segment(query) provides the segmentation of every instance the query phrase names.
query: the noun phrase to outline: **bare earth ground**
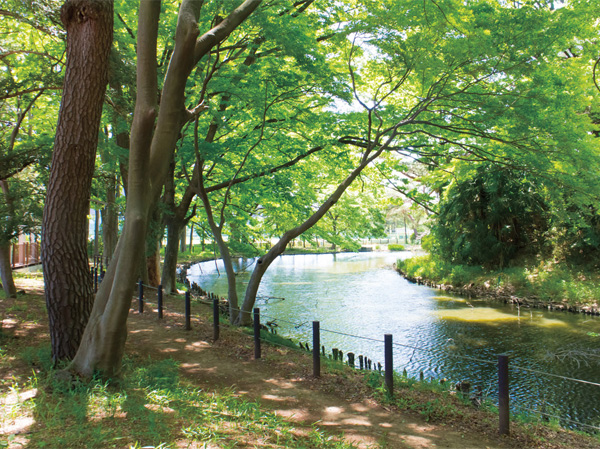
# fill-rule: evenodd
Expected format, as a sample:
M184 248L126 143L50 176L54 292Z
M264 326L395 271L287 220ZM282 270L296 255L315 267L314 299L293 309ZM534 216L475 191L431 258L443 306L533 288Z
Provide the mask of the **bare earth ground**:
M581 437L570 432L542 431L543 439L533 439L527 432L517 431L509 438L497 436L496 430L489 417L473 409L462 422L449 421L429 423L416 413L396 410L378 404L372 397L359 372L325 373L318 379L312 376L312 362L309 356L290 349L263 344L263 358L254 361L253 338L227 326L222 326L220 339L214 343L212 324L208 307L193 303L192 331L185 331L181 312L183 304L181 297L170 297L165 300L166 308L163 321L158 321L151 293L144 315L136 312L137 305L133 301L129 321L129 334L126 351L132 357L172 358L180 362L180 373L199 387L218 391L223 388L232 389L238 394L260 402L262 406L293 422L298 426L310 429L314 422L334 435L340 435L362 448L494 448L587 448L600 447L597 440ZM31 343L48 340L46 315L42 300L38 301L39 313L35 313L37 319L22 323L12 318L11 310L18 309L18 300L0 300L0 315L3 319L3 330ZM33 425L24 416L22 421L0 431L5 434L20 432L23 436L14 441L26 445L27 427ZM0 371L0 378L6 379L21 372L31 372L31 367L17 361L9 370ZM42 293L41 281L21 279L18 286L30 293ZM33 313L30 307L27 313Z

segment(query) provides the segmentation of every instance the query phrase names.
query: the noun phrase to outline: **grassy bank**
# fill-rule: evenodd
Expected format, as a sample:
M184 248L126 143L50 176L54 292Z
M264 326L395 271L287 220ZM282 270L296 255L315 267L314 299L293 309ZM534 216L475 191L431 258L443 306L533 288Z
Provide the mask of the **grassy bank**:
M453 265L436 259L429 255L425 255L397 262L397 269L408 278L426 281L432 284L443 286L449 286L483 295L515 296L521 298L544 302L561 303L574 306L587 306L598 307L597 300L600 295L600 278L597 273L590 271L571 269L563 265L546 262L533 267L516 267L495 271L487 271L480 267L461 265Z

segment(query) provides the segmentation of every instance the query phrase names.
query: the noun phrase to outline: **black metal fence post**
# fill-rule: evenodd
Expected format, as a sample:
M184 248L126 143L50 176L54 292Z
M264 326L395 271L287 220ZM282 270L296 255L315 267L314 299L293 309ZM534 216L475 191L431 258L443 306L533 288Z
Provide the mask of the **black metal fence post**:
M509 359L507 355L498 355L498 373L499 389L498 391L499 397L498 401L499 405L499 431L500 435L509 435L509 422L510 418L509 413L509 378L508 367Z
M261 352L260 329L260 309L255 307L253 311L254 315L254 320L253 324L254 334L254 348L255 346L254 357L256 359L261 359Z
M384 337L385 375L385 384L387 389L390 396L393 396L393 359L392 334L385 334Z
M213 298L213 337L214 341L218 341L220 332L219 317L219 301L216 297L214 300Z
M313 354L313 377L320 377L320 346L321 348L320 339L320 321L313 321L313 346L312 350Z
M141 315L142 314L144 309L143 288L143 284L141 278L138 283L138 293L139 291L138 298L138 311Z
M158 318L161 319L163 318L163 289L162 285L158 285L157 294L157 302L158 314Z
M185 330L191 330L191 303L190 292L189 290L185 292Z

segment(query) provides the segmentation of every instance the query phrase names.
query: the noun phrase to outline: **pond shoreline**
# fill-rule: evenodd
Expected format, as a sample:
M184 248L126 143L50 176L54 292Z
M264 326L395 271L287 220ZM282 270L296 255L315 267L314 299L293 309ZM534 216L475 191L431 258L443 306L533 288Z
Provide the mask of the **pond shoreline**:
M507 304L514 304L520 307L550 310L575 313L580 313L595 316L600 316L600 307L598 304L590 305L575 305L569 304L565 301L556 302L542 300L533 296L527 297L517 296L500 288L495 288L491 286L478 286L473 283L459 287L449 284L439 284L432 280L419 277L412 277L396 267L396 271L409 282L440 290L449 293L464 296L470 299L480 299L488 301L498 301Z

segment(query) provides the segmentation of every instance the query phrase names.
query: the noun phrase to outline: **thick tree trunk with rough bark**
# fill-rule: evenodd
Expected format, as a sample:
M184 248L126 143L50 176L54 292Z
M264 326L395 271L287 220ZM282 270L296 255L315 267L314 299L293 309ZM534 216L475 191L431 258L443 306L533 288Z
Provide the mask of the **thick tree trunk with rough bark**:
M10 243L4 243L0 245L0 279L5 293L7 297L16 298L17 292L14 282L12 273L12 269L10 261L10 255L11 247Z
M94 168L99 127L108 74L108 58L112 41L113 19L113 0L66 0L61 9L61 18L67 31L67 61L63 93L57 127L50 175L44 212L42 234L42 259L45 283L46 304L48 309L53 360L70 359L75 355L90 313L94 299L87 254L88 220L90 189Z
M174 50L165 79L161 97L160 107L157 107L157 70L156 55L160 2L152 0L141 0L139 14L138 41L137 96L131 135L127 199L124 229L111 264L97 295L92 312L78 351L69 368L74 372L87 377L98 371L105 376L117 375L120 371L126 336L126 323L131 302L131 294L138 269L139 253L144 251L146 229L150 212L158 201L181 128L190 115L185 106L185 93L186 81L195 65L215 45L224 39L251 14L262 1L247 0L216 27L198 38L199 31L197 23L202 1L184 0L181 4L176 33Z

